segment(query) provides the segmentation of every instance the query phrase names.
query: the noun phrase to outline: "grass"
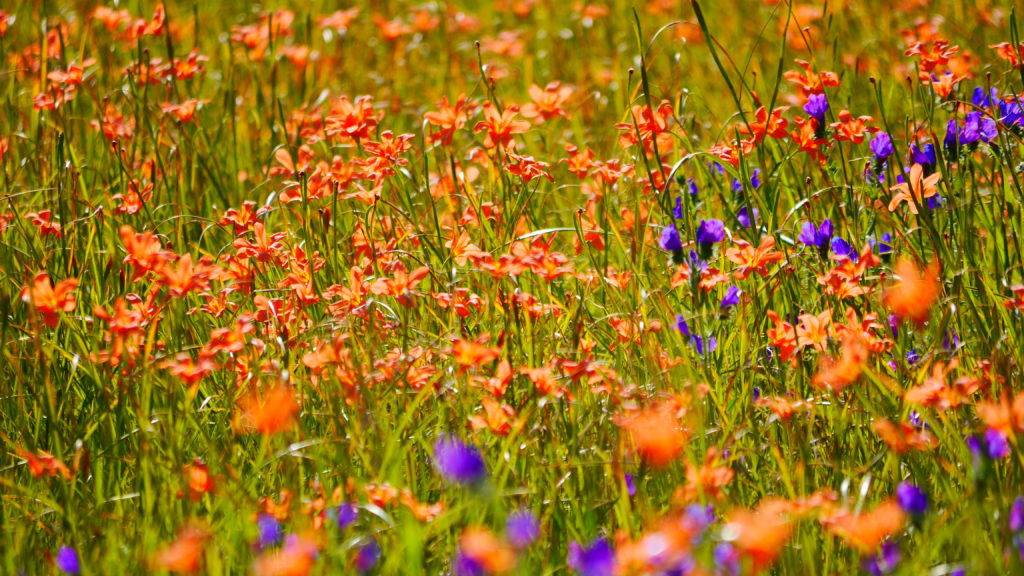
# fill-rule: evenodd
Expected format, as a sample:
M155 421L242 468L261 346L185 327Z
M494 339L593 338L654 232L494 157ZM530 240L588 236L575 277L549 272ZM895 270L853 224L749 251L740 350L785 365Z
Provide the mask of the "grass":
M1010 2L793 3L782 2L355 2L339 13L334 3L135 2L120 6L43 0L0 9L0 444L0 572L10 574L111 573L296 574L362 573L549 574L999 574L1023 572L1019 382L1024 353L1022 120L1013 107L1024 87L1018 16ZM506 522L525 510L537 520L537 540ZM449 461L437 441L450 436L466 446ZM816 121L804 107L812 93L829 104ZM914 486L928 495L925 511L907 499ZM814 244L825 218L833 230ZM895 203L901 180L910 201Z

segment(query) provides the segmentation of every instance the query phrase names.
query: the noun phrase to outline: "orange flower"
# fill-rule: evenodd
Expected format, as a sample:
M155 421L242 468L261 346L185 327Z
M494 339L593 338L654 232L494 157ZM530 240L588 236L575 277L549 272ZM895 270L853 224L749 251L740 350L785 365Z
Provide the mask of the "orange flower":
M946 384L946 377L954 371L960 362L955 358L948 363L937 362L933 365L930 376L926 378L922 385L910 388L904 395L904 400L908 403L923 406L933 407L941 411L960 406L967 403L971 396L981 388L981 382L978 378L967 376L956 379L951 386ZM977 409L980 417L984 409L985 403L979 403Z
M515 119L519 110L517 106L508 106L500 114L491 102L485 102L483 106L485 120L478 122L474 128L474 132L486 131L484 146L488 148L504 148L511 142L514 135L525 133L532 127L528 121Z
M919 324L923 323L928 320L930 310L937 300L940 288L938 277L940 270L938 262L931 262L923 272L919 270L912 260L905 257L896 263L895 272L900 281L887 291L883 300L884 304L895 314L901 318L908 318Z
M927 429L919 429L908 423L904 422L897 424L883 418L876 420L872 423L872 428L887 445L893 451L899 454L914 450L924 450L931 449L936 444L936 440Z
M213 477L210 473L207 465L201 459L195 458L192 463L184 466L184 475L188 481L189 491L189 499L195 502L199 501L203 494L212 493L215 487L215 482Z
M810 346L820 352L824 352L828 337L831 335L831 331L832 320L831 309L827 309L816 316L812 314L802 314L799 316L800 324L797 328L797 332L798 346L803 347Z
M756 273L763 277L768 276L767 265L783 260L783 254L773 250L775 242L774 236L767 236L760 241L756 249L749 243L741 239L734 239L734 245L727 250L725 256L731 261L738 265L733 272L734 277L738 280L746 279L751 273Z
M835 131L835 138L839 141L850 141L854 144L861 144L865 140L867 131L865 124L874 121L870 116L860 116L855 118L848 110L842 110L839 114L839 122L830 125Z
M77 279L73 278L66 279L53 286L47 273L43 271L35 276L31 285L27 285L22 290L21 299L42 314L45 324L51 328L56 326L58 322L58 312L72 312L76 306L76 301L73 293L79 283Z
M996 402L979 402L976 408L977 416L990 428L997 429L1007 435L1012 435L1018 432L1024 432L1024 392L1011 399L1006 393Z
M919 213L919 207L927 199L937 194L937 185L942 176L937 172L927 177L923 177L923 167L919 164L914 164L910 170L909 183L905 181L895 185L890 190L895 192L888 206L890 212L895 211L904 200L909 204L911 212L915 215Z
M713 447L706 452L704 460L700 467L696 466L690 462L686 462L686 470L687 484L674 494L674 498L686 502L691 502L702 496L716 500L721 499L723 495L723 488L731 482L735 474L731 468L723 463L719 451Z
M822 523L827 530L840 537L850 545L855 547L861 552L866 554L874 552L882 541L902 529L904 524L906 515L898 503L892 500L888 500L878 505L873 511L854 514L844 511L822 519Z
M837 393L847 386L855 382L859 377L868 358L868 350L863 341L859 336L848 333L843 340L841 354L838 360L827 359L823 360L821 369L814 376L812 383L816 387L829 389Z
M254 564L253 571L256 576L306 576L311 573L316 558L318 547L313 541L301 537L290 540L282 549L269 551L258 558Z
M152 557L152 564L154 569L180 573L195 573L200 570L206 542L210 534L206 529L196 524L190 524L183 528L175 541L158 550Z
M739 126L739 132L744 135L752 135L755 142L760 143L766 136L777 139L781 138L785 138L787 135L786 129L789 122L781 115L787 111L789 107L782 107L772 110L770 115L764 106L760 106L755 113L755 119L749 123L749 127L745 125Z
M677 414L678 410L674 403L664 402L618 418L617 424L628 433L639 456L647 463L656 467L664 467L676 460L682 451L688 436L681 426Z
M255 394L243 401L240 414L236 422L236 429L240 434L251 430L263 434L269 434L286 431L293 427L299 407L295 400L292 392L286 387L282 385L272 389L261 398Z
M439 141L445 146L451 145L455 132L463 128L476 105L468 101L466 95L462 94L458 98L454 106L449 105L447 97L442 98L438 105L438 110L424 113L424 119L432 125L439 126L441 130L430 135L431 141L435 142Z
M529 95L533 102L527 104L522 107L521 113L523 117L531 119L538 123L560 116L567 117L568 115L562 106L567 102L574 92L573 88L555 81L550 83L543 89L532 83L528 90Z
M724 532L729 536L737 550L751 559L752 574L759 573L771 565L781 552L792 532L793 526L788 512L790 507L784 500L769 499L762 502L755 511L741 509L733 511L730 515Z
M781 360L784 361L790 360L799 351L800 347L797 342L797 332L791 324L782 320L774 310L768 310L767 315L768 319L773 323L773 327L767 330L766 334L769 339L769 344L778 349Z
M43 476L52 477L60 476L66 479L71 479L71 472L67 466L59 459L55 457L50 453L45 451L32 452L21 447L18 451L18 455L26 460L29 469L33 477L39 477Z
M459 549L464 556L478 564L486 574L503 574L511 571L516 566L516 558L514 550L508 543L498 538L487 528L479 526L471 526L464 530L459 541Z
M501 347L491 347L485 346L490 335L484 334L473 341L459 339L455 340L452 347L452 353L462 372L471 367L479 367L492 361L500 357L501 353Z

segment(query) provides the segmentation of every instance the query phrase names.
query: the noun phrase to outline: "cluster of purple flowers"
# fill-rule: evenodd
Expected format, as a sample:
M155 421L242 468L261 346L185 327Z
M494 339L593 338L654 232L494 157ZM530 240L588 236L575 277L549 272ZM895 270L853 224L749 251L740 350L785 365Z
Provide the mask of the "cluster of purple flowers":
M717 347L717 339L713 336L703 337L692 332L684 316L680 314L676 318L676 328L683 336L687 338L698 354L702 356L712 353ZM738 303L738 294L735 295Z
M454 436L445 435L438 438L434 445L434 464L439 473L450 483L465 485L474 485L482 483L486 477L486 470L484 460L479 450L474 446L463 442Z

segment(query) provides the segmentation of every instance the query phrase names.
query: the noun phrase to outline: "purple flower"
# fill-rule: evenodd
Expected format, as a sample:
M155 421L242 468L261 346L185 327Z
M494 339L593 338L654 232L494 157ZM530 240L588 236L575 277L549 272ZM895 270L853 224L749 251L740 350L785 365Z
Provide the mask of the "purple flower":
M1007 438L1002 431L992 428L988 428L984 435L984 439L987 450L988 456L993 459L1001 459L1007 457L1010 452L1010 446Z
M458 484L476 484L482 482L486 476L485 464L482 456L475 446L464 443L456 437L447 435L439 437L434 446L434 464L437 470L450 482Z
M508 535L510 543L517 548L523 548L535 542L541 534L541 526L533 512L526 509L520 509L511 513L508 520L505 524L505 531Z
M692 196L696 197L699 193L699 189L695 180L693 179L688 179L687 182L689 192Z
M536 541L540 534L540 525L535 515L528 510L520 509L510 515L506 523L506 531L509 542L513 547L521 549L526 548Z
M1017 497L1014 502L1009 515L1009 528L1014 533L1019 533L1024 530L1024 497Z
M999 114L1000 122L1009 127L1014 126L1019 126L1024 123L1024 98L1019 98L1009 101L999 101Z
M898 545L895 541L888 541L883 543L880 551L877 556L869 557L864 560L863 566L866 571L874 576L883 576L892 573L895 569L901 557Z
M949 576L966 576L966 569L962 566L956 566L950 573L949 571Z
M752 173L751 180L751 185L754 189L758 189L761 185L761 171L759 168L755 168Z
M726 309L738 305L740 300L741 290L735 284L728 287L725 295L721 301L720 306L721 308Z
M711 335L705 339L700 336L694 335L692 338L692 343L699 355L704 356L704 355L713 353L717 347L717 339Z
M730 190L733 192L739 192L743 190L742 184L738 178L733 178L730 185Z
M624 476L624 481L626 485L628 495L631 497L635 496L637 487L636 486L635 477L631 474L626 473Z
M356 569L361 573L368 573L375 567L381 558L382 552L380 547L376 540L371 538L367 543L359 547L354 562Z
M707 529L716 519L712 504L704 505L694 503L685 508L683 521L696 532L700 533Z
M684 316L681 314L676 316L676 328L682 335L687 336L691 336L691 332L687 322L686 321Z
M281 543L284 537L282 527L279 521L271 514L262 513L257 517L258 539L258 543L259 548L263 549L275 546Z
M58 549L55 560L56 567L65 574L76 575L80 574L81 568L78 555L75 549L69 546L63 546Z
M911 152L913 163L921 164L924 169L924 176L928 176L933 172L937 162L937 158L935 148L932 143L926 143L923 147L919 148L916 144L911 144Z
M682 243L675 225L670 225L663 228L661 236L659 240L659 245L663 250L672 252L681 251L682 249Z
M761 392L759 387L754 387L752 394L753 401L756 402L760 399L761 395Z
M967 135L963 133L955 119L950 119L948 122L945 136L943 142L943 146L947 157L955 158L959 153L961 144L967 145L973 142L968 140ZM975 133L974 143L977 141L977 133Z
M696 239L698 243L703 246L708 246L721 241L725 238L725 228L722 220L713 219L709 220L702 220L698 226L696 233Z
M906 358L909 366L913 366L921 359L917 351L912 349L906 354Z
M905 512L911 516L919 517L925 514L928 508L929 503L927 495L923 490L914 484L909 482L901 482L896 489L896 496L898 504Z
M980 134L980 139L984 142L990 144L995 141L998 136L998 132L997 125L994 119L988 117L984 117L981 119Z
M343 530L355 522L358 516L358 507L354 504L345 502L337 508L337 525L339 529Z
M801 232L798 238L803 244L812 247L817 247L824 250L828 248L833 234L833 225L830 219L824 219L819 227L816 227L814 223L809 221L802 223Z
M452 568L452 573L456 576L486 576L486 572L483 567L475 560L467 556L460 551L456 556Z
M824 125L825 121L825 115L829 108L829 105L825 94L822 93L818 94L813 94L809 96L808 101L803 108L806 113L817 120L819 125Z
M731 576L740 574L740 555L733 545L727 542L721 542L714 548L713 552L714 564L719 570L719 574L727 575Z
M972 96L972 104L977 107L984 108L992 107L992 104L998 100L998 90L994 87L991 88L989 94L986 94L984 88L980 86L974 88Z
M587 546L582 546L575 541L570 543L567 563L569 567L582 576L613 576L615 566L615 553L609 541L605 537L600 537Z
M890 136L886 133L881 131L876 133L869 145L872 152L877 162L882 162L894 153L894 148Z
M899 317L895 315L891 315L887 317L887 321L893 338L897 338L900 322Z
M960 342L956 331L951 329L947 331L944 335L943 341L942 345L944 350L952 350L955 348L959 347Z
M682 198L677 196L675 202L672 214L675 219L683 219L682 202Z
M747 206L743 206L738 212L736 217L738 222L745 227L749 227L757 221L759 217L759 211L755 208L752 210L753 214L753 218L751 218L751 211Z
M847 258L855 262L858 260L859 255L855 247L841 237L836 236L832 238L830 245L832 251L834 255Z
M874 238L869 237L868 241L876 252L880 255L889 254L892 252L892 237L890 233L884 233L877 242Z

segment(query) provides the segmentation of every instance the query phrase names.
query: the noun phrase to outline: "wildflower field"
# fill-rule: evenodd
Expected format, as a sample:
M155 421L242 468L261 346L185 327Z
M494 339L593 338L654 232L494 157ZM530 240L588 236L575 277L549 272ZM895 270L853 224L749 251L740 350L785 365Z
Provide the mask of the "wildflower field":
M251 574L653 575L1024 574L1024 42L1024 18L1009 0L811 0L373 1L2 0L0 21L0 575Z

